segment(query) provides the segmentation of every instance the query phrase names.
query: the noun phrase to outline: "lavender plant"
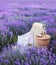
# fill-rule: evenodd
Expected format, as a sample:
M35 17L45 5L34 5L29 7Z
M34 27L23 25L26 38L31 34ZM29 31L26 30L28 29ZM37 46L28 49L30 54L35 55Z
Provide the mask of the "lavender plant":
M0 54L0 64L2 65L6 64L7 65L56 65L56 55L54 54L52 54L52 49L50 49L50 51L46 48L38 48L34 47L28 48L23 54L19 51L21 50L19 50L21 47L18 49L16 46L16 49L13 48L9 46L7 48L3 48L2 52ZM24 49L24 48L23 47L23 49ZM6 51L6 52L5 53L5 51Z
M0 49L5 45L8 43L10 43L13 36L13 33L11 31L10 32L8 28L2 25L0 25Z

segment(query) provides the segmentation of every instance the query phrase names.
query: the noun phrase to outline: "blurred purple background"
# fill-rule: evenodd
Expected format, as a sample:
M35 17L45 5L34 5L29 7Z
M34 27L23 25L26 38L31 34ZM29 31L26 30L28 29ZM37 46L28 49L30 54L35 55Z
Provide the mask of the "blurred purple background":
M0 0L0 9L1 7L5 8L9 6L10 6L10 7L15 5L18 6L23 6L23 4L26 8L26 6L33 7L39 7L50 8L54 8L55 10L56 6L56 0Z

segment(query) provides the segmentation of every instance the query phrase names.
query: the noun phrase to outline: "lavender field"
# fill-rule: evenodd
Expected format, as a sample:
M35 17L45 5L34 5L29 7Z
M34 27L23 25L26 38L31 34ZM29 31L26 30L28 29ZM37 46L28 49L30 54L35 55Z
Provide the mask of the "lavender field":
M14 0L10 1L9 0L4 2L3 0L1 1L0 2L0 65L56 65L56 1L54 0L47 1L43 0L41 1L35 0L36 1L29 0L31 1L25 1L27 0L23 1L24 0L18 1ZM22 35L26 33L31 29L32 25L34 22L40 22L44 24L45 24L47 32L47 33L51 35L51 39L50 44L48 49L44 48L39 48L33 47L26 49L28 50L23 50L23 47L17 45L17 43L18 35ZM20 52L20 48L22 48L22 51L26 52L24 53ZM12 47L16 46L17 48L15 49Z

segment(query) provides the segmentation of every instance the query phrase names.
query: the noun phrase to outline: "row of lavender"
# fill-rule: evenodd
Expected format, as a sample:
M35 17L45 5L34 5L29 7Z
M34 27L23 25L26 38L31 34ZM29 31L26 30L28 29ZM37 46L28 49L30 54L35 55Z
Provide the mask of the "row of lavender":
M8 46L7 48L3 48L2 53L0 53L0 65L56 65L56 55L52 53L52 51L51 47L49 51L47 48L35 48L37 47L28 48L27 50L23 50L23 48L22 47L17 45L17 46L16 50L15 48L12 48L12 46ZM22 51L19 50L22 49ZM5 53L5 51L6 51L6 52ZM23 52L24 52L24 53L23 54Z

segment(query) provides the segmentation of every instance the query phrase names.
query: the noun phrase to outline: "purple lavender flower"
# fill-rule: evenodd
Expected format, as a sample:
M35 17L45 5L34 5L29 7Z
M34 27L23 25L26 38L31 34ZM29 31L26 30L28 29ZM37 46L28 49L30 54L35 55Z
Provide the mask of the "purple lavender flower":
M20 62L15 61L15 63L16 65L20 65Z
M10 62L7 58L5 61L4 59L4 63L9 64L10 64Z
M29 65L29 63L27 62L25 62L25 65Z

